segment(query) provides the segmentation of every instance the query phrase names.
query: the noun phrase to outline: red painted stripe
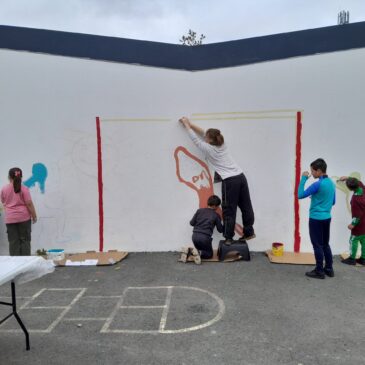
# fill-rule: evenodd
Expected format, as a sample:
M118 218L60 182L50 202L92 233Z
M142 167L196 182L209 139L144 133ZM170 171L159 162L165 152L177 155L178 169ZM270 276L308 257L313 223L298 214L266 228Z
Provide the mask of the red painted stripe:
M101 139L100 118L96 116L97 143L97 155L98 177L98 183L99 205L99 251L101 252L103 251L104 231L104 222L103 199L103 185L102 162L102 150Z
M301 239L300 232L300 220L299 201L297 195L297 193L301 177L301 151L302 147L301 143L302 125L302 119L301 112L297 112L296 133L296 150L295 173L295 179L294 202L294 213L295 217L294 236L294 252L299 252L300 250Z

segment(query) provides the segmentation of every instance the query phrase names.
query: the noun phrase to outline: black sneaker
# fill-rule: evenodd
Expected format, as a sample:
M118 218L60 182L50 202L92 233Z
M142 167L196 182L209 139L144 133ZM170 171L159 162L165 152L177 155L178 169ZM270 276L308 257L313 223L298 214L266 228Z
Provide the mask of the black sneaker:
M247 240L250 240L256 237L257 236L253 233L250 235L245 235L245 234L237 240L240 242L243 242Z
M225 239L224 244L229 246L230 245L234 242L233 239Z
M341 261L343 264L352 265L356 265L356 259L354 259L350 257Z
M324 268L324 272L326 276L327 274L327 276L332 278L332 277L336 276L334 275L334 271L335 270L331 269Z
M360 258L356 260L357 263L361 265L364 265L365 267L365 259L364 258Z
M323 273L319 273L321 272L316 271L316 269L313 270L309 272L306 272L305 274L307 277L319 279L325 279L325 274Z

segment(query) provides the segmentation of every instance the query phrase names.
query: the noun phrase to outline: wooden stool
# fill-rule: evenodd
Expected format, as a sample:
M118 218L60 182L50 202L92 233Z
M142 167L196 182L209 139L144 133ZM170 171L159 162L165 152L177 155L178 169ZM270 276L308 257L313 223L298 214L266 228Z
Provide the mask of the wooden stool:
M220 261L224 261L225 258L228 253L233 252L237 252L237 253L241 258L241 260L248 261L250 261L250 254L248 246L246 241L233 241L230 245L226 245L224 239L219 242L218 250L217 254Z

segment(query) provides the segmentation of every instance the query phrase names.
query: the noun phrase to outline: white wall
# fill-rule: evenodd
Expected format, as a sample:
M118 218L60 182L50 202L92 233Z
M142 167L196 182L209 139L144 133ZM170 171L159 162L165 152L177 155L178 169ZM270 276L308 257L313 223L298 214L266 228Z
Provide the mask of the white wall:
M303 139L302 160L304 169L317 157L323 157L328 162L330 175L341 175L356 171L365 174L362 160L364 125L362 119L365 50L361 49L203 72L187 72L11 51L0 50L0 110L1 136L0 185L6 184L8 168L20 165L26 177L31 175L32 164L43 162L49 170L45 193L41 194L38 187L30 189L41 220L33 228L32 249L61 247L70 252L99 249L98 220L97 155L95 117L102 116L103 163L105 230L105 249L140 251L174 250L189 242L191 231L188 222L198 205L197 194L177 180L173 152L180 145L201 157L176 121L179 116L198 113L237 112L290 109L303 111ZM281 113L271 113L269 119L217 120L200 122L203 127L216 126L222 130L237 162L242 166L249 181L256 218L257 239L250 244L252 250L265 250L275 241L283 241L288 249L293 248L293 206L295 131L293 119L280 118ZM338 202L333 212L332 245L336 254L347 249L349 215L345 202L345 195L338 190ZM308 200L301 203L301 219L302 251L311 251L307 228ZM103 122L109 118L165 118L165 122ZM2 215L0 229L0 253L6 253L8 247ZM186 164L184 174L195 173L196 165Z

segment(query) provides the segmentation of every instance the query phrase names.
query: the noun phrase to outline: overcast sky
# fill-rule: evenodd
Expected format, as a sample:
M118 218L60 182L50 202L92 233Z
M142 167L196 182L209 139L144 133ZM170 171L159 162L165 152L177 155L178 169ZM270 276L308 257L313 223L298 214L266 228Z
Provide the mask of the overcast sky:
M365 0L178 0L0 0L0 24L45 29L49 29L155 41L173 43L179 43L179 39L191 29L206 36L204 43L210 43L284 32L328 26L337 24L337 15L340 10L350 10L350 23L365 21Z

